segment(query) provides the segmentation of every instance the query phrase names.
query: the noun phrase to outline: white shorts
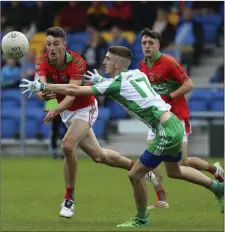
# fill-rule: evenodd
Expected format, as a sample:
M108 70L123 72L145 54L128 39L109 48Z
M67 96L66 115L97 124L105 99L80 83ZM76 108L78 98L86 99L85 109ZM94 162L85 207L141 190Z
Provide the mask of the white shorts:
M192 134L191 133L191 128L190 121L188 120L181 120L181 122L184 128L184 132L183 143L187 143L188 141L188 135ZM152 141L155 137L155 135L151 128L150 128L148 132L147 141Z
M74 119L78 119L83 120L87 122L88 122L92 127L95 122L98 116L98 104L96 100L95 101L92 105L91 105L87 107L80 109L79 109L75 111L70 111L66 110L61 113L60 115L63 122L67 128L68 129L72 123L72 122Z

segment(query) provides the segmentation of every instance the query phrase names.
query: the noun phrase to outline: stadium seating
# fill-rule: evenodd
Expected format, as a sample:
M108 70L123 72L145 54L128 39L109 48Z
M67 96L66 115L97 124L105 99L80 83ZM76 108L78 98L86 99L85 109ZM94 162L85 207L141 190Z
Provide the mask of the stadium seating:
M189 107L191 112L196 111L207 111L208 109L208 103L211 97L211 91L208 89L197 89L193 91L191 97L189 99L189 103L188 101Z
M26 107L32 109L32 108L36 108L39 107L41 111L42 110L44 109L44 101L40 100L35 96L33 95L31 98L26 101Z
M193 98L191 99L190 99L188 103L190 111L190 112L201 111L207 111L208 109L208 105L206 100L202 98L203 99L197 99Z
M95 123L94 124L93 129L97 138L102 138L109 121L110 120L110 116L111 112L109 108L105 107L99 107L99 115Z
M11 108L3 108L1 111L1 137L4 138L12 138L17 134L19 133L19 118L20 112L18 107L17 109Z
M94 132L97 138L102 138L105 130L105 124L102 120L98 119L97 119L94 124L93 127Z
M218 89L220 90L212 91L212 98L209 105L209 109L210 111L223 112L224 110L224 89Z
M26 112L26 127L25 132L26 130L26 137L28 138L32 138L37 136L35 135L41 134L41 124L43 124L43 119L45 115L44 110L38 107L37 108L33 107L32 109L27 109Z
M220 14L203 14L201 15L194 15L193 18L198 22L202 24L205 38L205 43L215 43L217 38L220 26L222 25L223 19Z
M89 38L89 34L85 32L83 33L75 33L71 34L73 33L68 34L66 39L68 44L68 49L72 50L76 52L80 52L80 53L84 50L88 43Z
M112 120L122 119L126 117L127 116L127 112L125 110L121 105L116 102L112 101L111 99L107 99L106 104L105 104L110 110L111 111L110 118Z
M1 93L1 99L2 101L1 108L13 107L13 108L17 107L16 108L20 106L21 91L17 89L10 89L8 90L3 90Z

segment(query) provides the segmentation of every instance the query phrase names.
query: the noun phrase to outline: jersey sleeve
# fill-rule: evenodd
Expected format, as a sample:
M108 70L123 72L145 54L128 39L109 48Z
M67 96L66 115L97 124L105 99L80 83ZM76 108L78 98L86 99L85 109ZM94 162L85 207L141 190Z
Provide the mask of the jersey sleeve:
M39 58L35 63L35 75L38 74L40 76L45 76L46 78L47 74L47 66L46 59L44 58Z
M120 91L120 84L116 81L112 79L111 79L104 81L98 84L91 86L91 89L94 94L94 95L98 96L103 95L107 95L109 96L116 92Z
M73 58L76 59L72 61L71 70L70 76L70 80L82 80L83 78L83 76L86 72L86 62L84 60L77 58Z
M180 63L173 58L168 61L169 62L170 62L171 73L172 75L178 82L183 83L185 79L188 79L189 77L184 69Z

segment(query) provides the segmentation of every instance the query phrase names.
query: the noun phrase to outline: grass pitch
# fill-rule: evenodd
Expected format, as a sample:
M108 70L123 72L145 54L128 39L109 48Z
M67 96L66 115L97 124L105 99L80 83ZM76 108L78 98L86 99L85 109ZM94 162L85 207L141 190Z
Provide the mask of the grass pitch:
M90 158L79 158L78 177L75 193L76 203L76 211L73 219L65 219L58 216L60 209L60 205L63 200L64 192L64 185L62 173L62 161L44 157L14 158L16 157L3 157L1 164L1 227L2 231L129 231L126 229L117 228L116 225L121 223L134 216L135 210L131 186L127 177L127 171L93 163ZM170 205L170 209L159 209L150 211L150 227L142 228L129 229L131 231L223 231L224 225L224 217L219 211L219 206L212 193L204 188L182 181L170 179L164 175L164 181ZM156 196L149 184L149 202L154 203ZM209 160L213 163L219 159ZM223 159L219 160L223 165Z

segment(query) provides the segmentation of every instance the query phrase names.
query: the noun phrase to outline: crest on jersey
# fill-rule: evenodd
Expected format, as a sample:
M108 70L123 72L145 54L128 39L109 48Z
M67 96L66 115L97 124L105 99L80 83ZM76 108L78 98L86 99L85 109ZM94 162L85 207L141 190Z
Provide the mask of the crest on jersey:
M149 78L152 83L154 80L154 73L149 72L151 73L149 73Z
M82 67L78 68L78 72L81 73L85 72L84 71L84 69L85 68Z
M159 78L157 79L161 78L162 74L156 74L156 78Z

